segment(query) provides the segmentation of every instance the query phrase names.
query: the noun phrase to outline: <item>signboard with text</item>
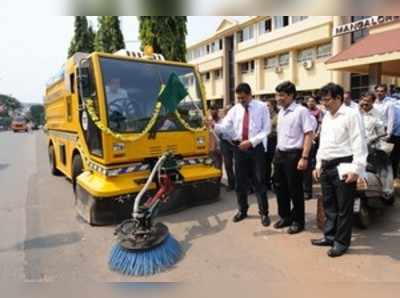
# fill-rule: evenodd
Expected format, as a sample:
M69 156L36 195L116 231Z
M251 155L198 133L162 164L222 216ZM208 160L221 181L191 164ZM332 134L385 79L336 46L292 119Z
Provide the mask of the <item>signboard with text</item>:
M400 20L400 16L372 16L367 18L356 21L352 23L344 24L333 28L333 36L338 36L349 33L357 31L359 31L382 24L396 21Z

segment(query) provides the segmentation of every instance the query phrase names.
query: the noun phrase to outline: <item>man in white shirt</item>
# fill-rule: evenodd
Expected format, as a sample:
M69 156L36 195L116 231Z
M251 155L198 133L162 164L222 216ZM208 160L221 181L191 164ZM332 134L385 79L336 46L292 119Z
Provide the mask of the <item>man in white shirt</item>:
M376 99L374 104L374 108L379 111L381 115L381 119L385 127L389 126L388 125L389 114L392 113L393 103L394 105L395 100L387 96L387 85L385 84L380 84L375 87L375 89Z
M114 103L113 102L114 100L119 99L126 99L128 98L128 94L126 90L120 87L120 79L118 78L115 78L111 79L106 87L106 95L108 104Z
M366 133L367 143L376 142L378 137L383 137L385 134L385 128L381 119L381 114L372 106L375 101L376 97L373 92L367 92L362 95L360 103L360 113L362 118Z
M222 121L213 125L217 134L222 134L227 133L232 135L232 143L237 146L234 154L236 179L235 185L238 207L238 213L234 216L233 221L238 222L246 218L249 206L247 198L250 185L249 172L253 171L255 193L257 198L259 211L261 218L261 222L263 226L268 226L270 222L268 207L268 202L265 181L266 170L265 149L267 146L267 136L270 131L270 118L268 109L266 105L260 101L252 99L251 88L247 83L241 83L236 88L236 92L238 103L233 107L229 111Z
M349 107L351 108L358 109L358 104L352 100L351 93L352 92L346 91L344 94L344 104Z
M323 202L326 219L324 230L324 237L320 239L314 239L311 241L313 245L322 246L333 246L328 252L328 256L333 257L337 257L342 255L346 252L350 245L352 233L352 223L354 199L356 191L356 185L358 177L365 171L368 151L367 149L365 133L360 114L358 111L347 107L343 104L343 98L344 92L342 86L332 83L330 83L321 88L322 101L328 111L323 119L320 136L320 146L317 153L317 164L314 173L315 180L320 180L323 197Z

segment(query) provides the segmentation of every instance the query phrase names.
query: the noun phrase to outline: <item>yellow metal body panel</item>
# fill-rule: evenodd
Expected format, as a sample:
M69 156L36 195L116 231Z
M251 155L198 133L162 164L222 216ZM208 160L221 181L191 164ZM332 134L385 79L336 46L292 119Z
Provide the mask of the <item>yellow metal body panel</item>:
M113 177L107 177L95 172L86 171L78 177L78 183L90 194L98 198L104 198L139 192L142 188L144 184L139 184L138 181L143 181L148 178L149 171L138 172L136 173L124 174ZM201 165L183 166L179 171L183 177L184 182L188 183L221 177L221 171L211 166ZM154 183L152 183L149 189L151 190L156 188Z

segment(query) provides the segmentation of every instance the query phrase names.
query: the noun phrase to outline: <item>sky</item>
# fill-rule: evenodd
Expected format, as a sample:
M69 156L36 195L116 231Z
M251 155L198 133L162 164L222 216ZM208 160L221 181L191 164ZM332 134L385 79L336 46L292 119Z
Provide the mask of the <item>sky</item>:
M41 103L43 99L45 84L65 62L70 41L73 35L74 16L38 16L26 15L22 18L11 16L0 16L0 94L5 94L13 96L22 102L30 102ZM212 34L225 16L200 16L192 17L188 16L188 28L187 45L192 44ZM140 45L138 41L138 22L135 16L120 17L122 30L126 41L126 49L137 50ZM90 17L89 20L96 28L97 24L95 17ZM241 21L247 17L229 17Z

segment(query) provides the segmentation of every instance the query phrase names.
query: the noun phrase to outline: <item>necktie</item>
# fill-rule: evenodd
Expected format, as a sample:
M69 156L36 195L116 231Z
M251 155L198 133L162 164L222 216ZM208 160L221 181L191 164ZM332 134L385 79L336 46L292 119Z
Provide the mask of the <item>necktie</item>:
M242 141L248 140L249 134L249 113L248 106L246 106L245 109L244 117L243 118L242 135Z

